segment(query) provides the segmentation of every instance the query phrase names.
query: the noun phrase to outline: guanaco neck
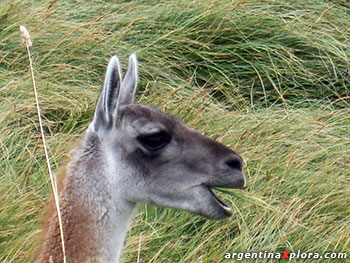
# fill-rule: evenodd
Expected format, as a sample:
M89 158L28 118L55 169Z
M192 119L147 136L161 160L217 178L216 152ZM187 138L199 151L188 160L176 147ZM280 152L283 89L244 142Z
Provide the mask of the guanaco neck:
M96 134L87 133L83 144L77 149L73 151L72 159L67 168L67 173L62 190L60 194L60 205L65 243L66 257L68 263L100 262L111 263L118 263L119 259L127 231L135 210L135 203L129 202L122 197L122 189L109 180L114 176L106 167L106 161L101 150L101 144ZM58 221L56 212L54 212L49 224L49 228L38 259L36 263L53 262L58 263L63 262L61 243Z

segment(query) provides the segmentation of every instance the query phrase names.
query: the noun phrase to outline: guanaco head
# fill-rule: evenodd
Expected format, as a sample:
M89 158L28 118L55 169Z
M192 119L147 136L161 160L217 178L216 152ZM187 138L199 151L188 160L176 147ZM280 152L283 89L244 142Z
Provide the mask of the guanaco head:
M103 88L96 107L94 118L87 132L87 136L92 135L97 136L101 144L102 153L111 185L118 188L119 197L131 202L138 202L179 209L214 219L220 219L230 216L232 212L231 208L221 201L212 191L213 187L236 188L244 188L246 183L245 177L242 170L242 158L228 147L191 129L178 120L150 106L133 103L138 82L138 67L136 55L132 54L129 59L129 66L124 78L122 78L121 67L117 56L112 57L108 66Z

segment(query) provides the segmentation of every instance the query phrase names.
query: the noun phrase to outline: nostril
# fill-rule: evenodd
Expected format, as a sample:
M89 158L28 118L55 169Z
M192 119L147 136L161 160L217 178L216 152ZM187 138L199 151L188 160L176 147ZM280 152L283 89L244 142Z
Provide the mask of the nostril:
M226 165L233 169L242 170L242 161L240 159L234 158L235 159L231 159L227 161L226 160Z

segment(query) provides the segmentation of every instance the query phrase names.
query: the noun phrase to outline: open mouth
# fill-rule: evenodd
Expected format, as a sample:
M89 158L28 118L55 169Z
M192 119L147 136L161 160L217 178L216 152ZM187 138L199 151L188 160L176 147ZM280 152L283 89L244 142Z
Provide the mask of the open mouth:
M227 216L231 216L233 212L232 213L232 208L230 207L226 204L220 199L217 197L209 186L205 186L208 190L212 197L218 205L219 206L221 207Z

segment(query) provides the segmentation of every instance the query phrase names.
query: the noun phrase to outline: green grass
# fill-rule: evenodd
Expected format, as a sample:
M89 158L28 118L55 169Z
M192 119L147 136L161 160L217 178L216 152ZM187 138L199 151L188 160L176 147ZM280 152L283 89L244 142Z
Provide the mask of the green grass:
M141 262L232 262L224 259L225 252L281 252L285 250L308 252L346 252L350 258L350 60L350 6L344 1L309 0L283 1L203 1L117 1L35 1L1 1L0 9L0 262L30 262L32 252L39 245L36 239L40 232L39 220L50 190L50 186L39 133L26 53L20 39L19 26L24 24L30 29L34 44L32 50L34 68L53 166L56 171L64 166L71 144L79 138L91 119L109 56L117 53L124 63L131 52L136 51L140 62L140 83L138 102L155 105L181 119L190 126L230 146L243 156L249 184L247 191L223 191L222 195L234 208L234 217L223 221L211 221L179 211L142 205L128 236L122 262L136 262L141 233ZM278 262L268 259L246 260L240 262ZM315 262L305 259L290 262ZM339 259L328 262L346 262Z

